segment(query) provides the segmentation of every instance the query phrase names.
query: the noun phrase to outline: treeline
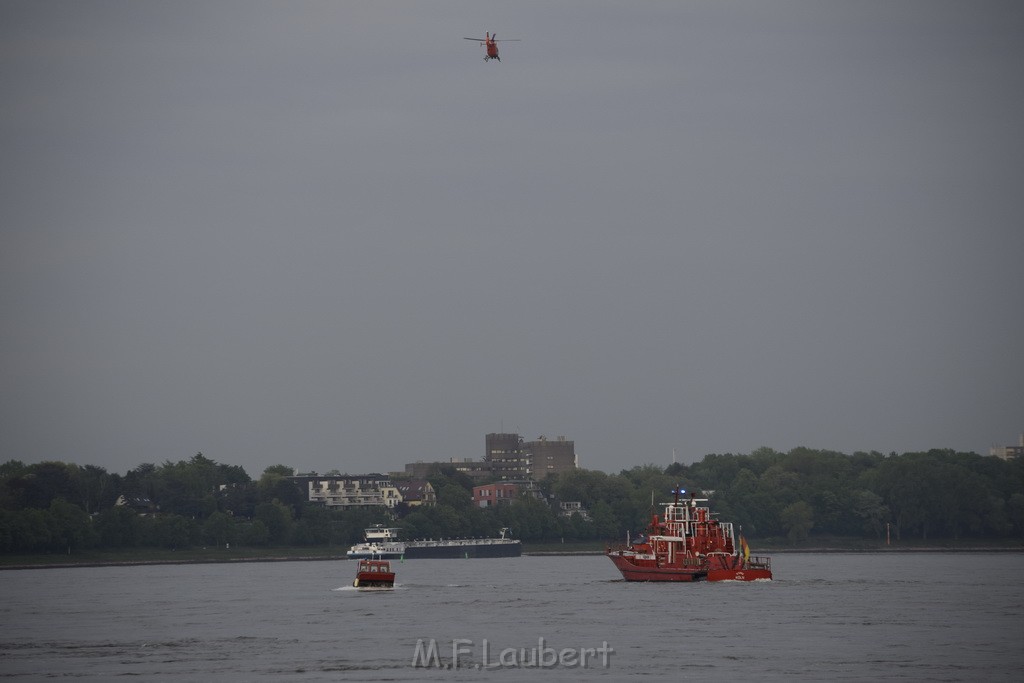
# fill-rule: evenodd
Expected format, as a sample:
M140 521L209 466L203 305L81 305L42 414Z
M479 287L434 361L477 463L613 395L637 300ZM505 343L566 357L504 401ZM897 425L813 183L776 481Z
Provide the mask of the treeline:
M343 516L307 503L305 494L290 478L294 470L281 464L266 469L259 480L252 480L242 467L220 464L200 454L186 460L159 465L143 464L121 476L99 467L50 462L28 465L12 460L0 466L0 553L69 552L79 549L149 547L178 548L207 545L318 545L358 538L366 524L381 520L383 514L361 511Z
M553 491L560 497L602 510L606 504L621 524L631 520L635 527L650 506L650 491L657 491L655 498L663 501L668 486L676 481L688 490L713 492L710 504L721 520L740 524L748 538L785 538L798 544L815 535L883 539L888 531L894 540L909 539L1024 538L1024 459L1007 460L948 450L886 455L876 452L848 455L832 451L797 448L785 453L762 447L749 455L711 454L696 464L633 468L615 476L579 470L554 483Z
M543 500L526 495L508 505L482 509L471 504L472 480L448 467L429 478L439 499L432 507L340 511L309 503L286 465L271 466L255 481L240 467L215 463L201 454L179 462L140 465L122 476L99 468L52 461L29 465L13 460L0 466L0 553L67 552L91 548L226 546L347 546L360 540L364 528L376 522L403 527L405 538L492 537L506 526L522 541L615 540L643 528L654 506L668 498L673 487L712 492L712 508L723 520L738 523L749 538L786 538L797 544L817 535L881 539L888 528L894 539L1024 538L1024 462L942 450L886 456L879 453L841 453L800 448L784 453L764 448L747 455L713 454L692 465L640 466L614 474L582 469L540 482ZM586 514L561 515L558 502L580 502Z

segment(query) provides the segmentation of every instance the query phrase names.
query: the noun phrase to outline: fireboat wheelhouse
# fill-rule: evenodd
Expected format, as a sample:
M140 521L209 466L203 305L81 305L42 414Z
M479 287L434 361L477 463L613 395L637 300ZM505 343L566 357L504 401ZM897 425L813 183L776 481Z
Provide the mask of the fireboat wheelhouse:
M353 582L353 586L357 588L393 588L395 580L395 575L388 560L380 559L360 559L358 565L356 577Z
M749 547L742 535L737 549L732 522L718 522L705 504L708 499L697 499L692 492L687 500L679 501L684 490L675 488L673 502L664 504L663 515L653 514L646 533L618 548L607 548L606 553L627 581L670 581L681 582L730 580L739 581L772 580L770 557L751 557Z

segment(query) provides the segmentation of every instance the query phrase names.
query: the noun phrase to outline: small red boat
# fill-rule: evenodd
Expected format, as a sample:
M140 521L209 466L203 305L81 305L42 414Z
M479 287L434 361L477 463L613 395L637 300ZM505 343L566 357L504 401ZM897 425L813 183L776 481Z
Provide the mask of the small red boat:
M770 558L751 557L748 545L741 534L739 549L736 544L732 524L714 519L708 507L697 503L707 503L707 499L695 499L693 492L687 500L680 501L680 494L686 492L676 488L673 502L664 504L663 516L654 514L646 533L618 548L607 548L606 554L620 571L626 581L671 581L680 582L733 580L738 581L772 580Z
M390 561L381 559L360 559L353 586L359 588L390 588L394 587L395 573L391 570Z

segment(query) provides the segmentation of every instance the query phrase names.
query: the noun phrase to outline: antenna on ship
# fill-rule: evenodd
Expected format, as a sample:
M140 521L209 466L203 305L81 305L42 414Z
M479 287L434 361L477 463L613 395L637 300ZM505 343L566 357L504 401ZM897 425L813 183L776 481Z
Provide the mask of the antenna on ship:
M679 496L681 494L685 494L686 492L680 484L672 490L674 497L674 504L678 504Z

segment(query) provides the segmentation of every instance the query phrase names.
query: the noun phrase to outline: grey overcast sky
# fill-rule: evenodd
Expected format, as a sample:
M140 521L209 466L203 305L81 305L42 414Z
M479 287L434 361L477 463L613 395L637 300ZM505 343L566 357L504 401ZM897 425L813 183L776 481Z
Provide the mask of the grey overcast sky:
M574 439L581 466L611 472L645 463L694 462L708 453L747 453L759 447L898 452L946 448L984 453L1024 432L1024 3L917 0L480 1L280 2L205 0L0 0L0 461L64 460L124 472L142 463L206 456L257 475L276 462L314 471L390 471L416 460L483 457L486 432ZM494 63L470 40L486 30L511 39Z

